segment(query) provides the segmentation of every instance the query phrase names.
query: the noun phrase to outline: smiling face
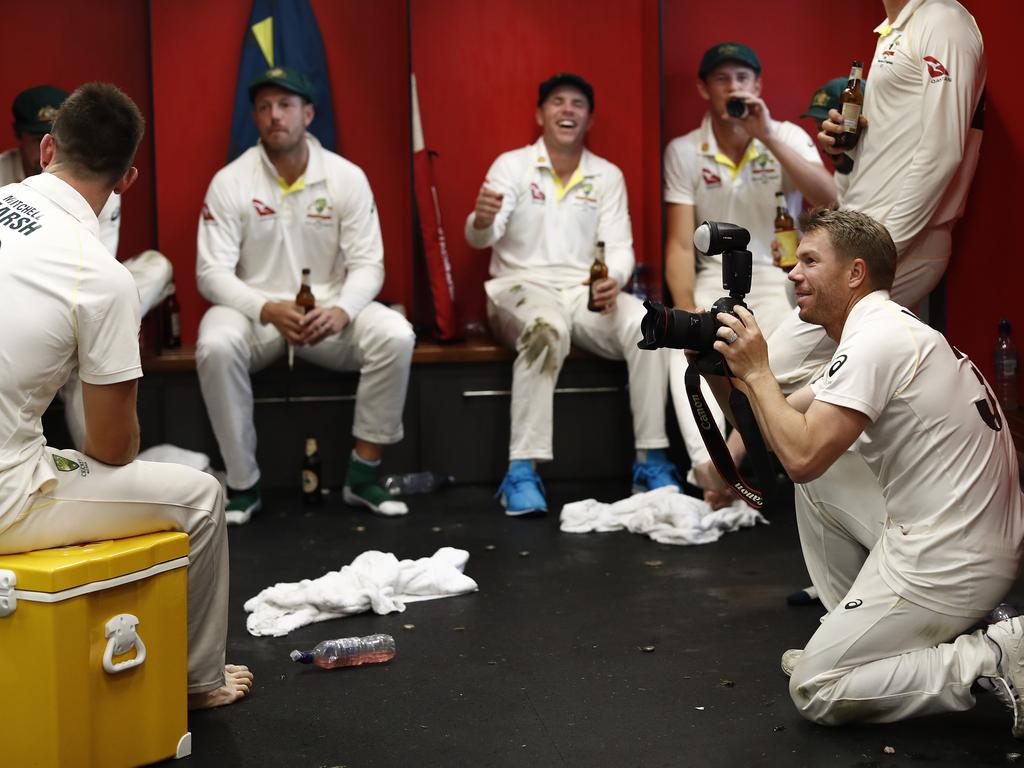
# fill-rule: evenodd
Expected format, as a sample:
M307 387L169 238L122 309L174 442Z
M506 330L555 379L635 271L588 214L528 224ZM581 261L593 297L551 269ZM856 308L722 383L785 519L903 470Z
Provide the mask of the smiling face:
M582 91L572 86L564 85L554 89L536 112L537 123L542 129L544 140L548 147L566 150L574 150L582 147L586 133L590 127L592 118L588 100Z
M287 153L298 147L303 140L306 128L312 121L314 114L313 105L305 102L301 96L277 86L270 85L261 88L256 92L253 102L253 117L262 142L269 154Z
M851 271L858 260L846 260L839 257L831 243L827 231L820 229L808 233L799 244L797 251L798 264L789 274L789 279L794 282L800 320L828 328L844 320L846 312L855 294L851 281Z
M698 80L698 90L701 96L710 102L711 110L714 115L721 115L725 112L727 100L735 96L760 96L761 88L761 79L751 67L735 61L726 61L712 69L704 80Z

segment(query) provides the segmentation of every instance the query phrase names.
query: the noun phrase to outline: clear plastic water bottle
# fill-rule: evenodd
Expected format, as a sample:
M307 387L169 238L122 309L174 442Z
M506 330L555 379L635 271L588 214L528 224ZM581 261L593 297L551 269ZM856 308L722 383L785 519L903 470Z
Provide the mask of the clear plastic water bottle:
M1018 610L1011 604L1006 602L1002 602L985 617L986 624L993 624L1019 616Z
M384 488L393 496L434 492L444 487L454 484L454 476L445 475L431 471L423 471L421 472L409 473L389 476L384 479Z
M364 637L353 637L321 641L312 651L293 650L290 655L293 661L306 664L312 664L325 669L375 663L387 662L395 656L396 651L394 638L386 634L377 634Z
M1008 413L1018 409L1018 384L1017 380L1018 360L1018 354L1015 346L1011 338L1012 329L1008 319L1004 318L999 321L999 337L994 348L995 392L998 401L1004 412Z

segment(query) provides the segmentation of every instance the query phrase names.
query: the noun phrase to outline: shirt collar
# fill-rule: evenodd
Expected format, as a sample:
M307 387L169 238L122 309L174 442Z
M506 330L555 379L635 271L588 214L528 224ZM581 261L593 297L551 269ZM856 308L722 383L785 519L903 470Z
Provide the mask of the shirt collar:
M883 37L889 35L893 30L902 29L916 11L926 0L910 0L910 2L903 8L894 21L890 23L887 17L873 31Z
M849 326L850 321L861 314L890 300L890 294L888 290L881 289L872 292L862 297L854 306L851 310L845 326Z
M46 198L80 222L90 233L98 238L99 230L98 218L91 206L80 193L69 184L55 175L44 171L21 182Z
M322 145L313 134L306 132L305 137L309 150L309 154L306 168L302 176L307 186L314 183L324 180L325 176ZM277 171L266 152L264 147L260 141L258 145L261 161L273 179L277 180L279 176Z
M535 167L548 169L552 171L554 170L542 135L540 136L533 146ZM592 153L584 146L578 169L584 178L595 175L592 169Z

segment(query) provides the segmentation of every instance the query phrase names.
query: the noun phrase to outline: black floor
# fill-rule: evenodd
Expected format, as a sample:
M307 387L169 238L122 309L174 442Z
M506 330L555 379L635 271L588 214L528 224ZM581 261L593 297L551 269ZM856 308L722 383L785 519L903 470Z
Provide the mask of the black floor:
M238 705L190 715L194 755L187 761L163 765L324 767L417 766L923 766L1024 765L1024 744L1010 737L1008 716L992 698L980 698L975 710L886 726L825 728L803 722L790 701L778 657L787 648L801 647L818 623L820 608L786 608L783 596L807 582L791 511L773 513L772 524L725 535L718 543L694 547L669 547L626 532L579 535L560 533L556 513L538 520L505 518L486 488L462 487L411 499L412 512L405 518L380 518L342 506L338 496L311 513L289 496L269 496L266 511L246 527L231 529L232 606L227 660L251 666L257 678L253 696ZM467 572L481 587L476 594L411 604L403 614L357 616L307 626L281 639L249 636L242 602L275 582L318 577L370 549L394 552L400 559L427 556L445 544L470 551ZM394 634L398 655L388 664L327 671L291 663L287 653L327 638L378 633ZM625 493L624 486L562 485L548 488L554 511L569 500L592 496L611 501Z

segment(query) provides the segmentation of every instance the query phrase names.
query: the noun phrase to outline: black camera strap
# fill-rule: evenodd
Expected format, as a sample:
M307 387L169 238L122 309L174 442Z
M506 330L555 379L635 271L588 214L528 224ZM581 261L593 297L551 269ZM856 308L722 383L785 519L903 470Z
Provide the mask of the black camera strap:
M766 504L765 494L743 478L734 462L721 432L711 414L700 387L700 374L695 364L689 364L684 379L689 404L713 463L719 474L752 509L761 510ZM769 489L773 484L773 474L769 455L748 399L739 391L733 388L729 400L737 428L743 439L760 486Z

